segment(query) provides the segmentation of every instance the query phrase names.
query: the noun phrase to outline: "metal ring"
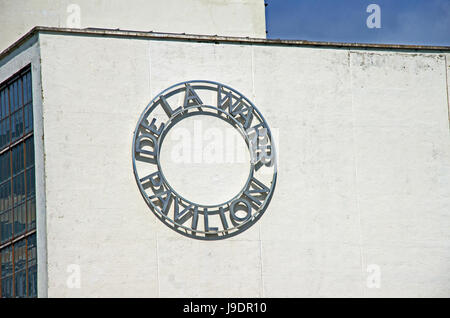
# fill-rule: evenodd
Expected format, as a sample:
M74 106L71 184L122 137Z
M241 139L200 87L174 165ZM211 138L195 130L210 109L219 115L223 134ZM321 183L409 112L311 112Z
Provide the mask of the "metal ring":
M152 212L165 224L180 234L196 239L209 240L222 239L236 235L246 230L258 220L266 210L272 198L277 179L276 153L271 132L265 120L257 109L245 96L228 86L216 82L195 80L176 84L159 93L147 106L140 117L133 135L132 152L133 171L141 194ZM243 188L231 199L221 204L209 205L198 204L180 195L168 182L162 171L160 161L160 150L165 137L172 127L185 118L203 115L214 116L229 123L236 128L244 139L251 155L250 170L248 178ZM201 96L204 90L217 92L217 106L203 104ZM179 94L184 94L184 104L173 109L173 98ZM240 205L246 206L247 212L244 218L238 216L235 210ZM199 224L203 222L201 230Z

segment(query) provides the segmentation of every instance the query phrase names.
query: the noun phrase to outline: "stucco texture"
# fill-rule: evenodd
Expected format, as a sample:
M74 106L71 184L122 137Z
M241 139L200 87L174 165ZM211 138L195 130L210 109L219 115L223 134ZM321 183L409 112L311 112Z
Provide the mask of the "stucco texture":
M448 111L448 58L444 54L382 50L370 50L205 43L84 36L40 34L44 132L48 277L48 297L150 296L161 297L285 297L336 296L341 297L448 296L450 292L450 164L450 145ZM131 145L135 125L145 106L157 93L175 83L193 79L206 79L228 84L252 100L273 130L278 130L278 182L271 204L262 219L247 231L229 240L206 242L186 238L167 228L149 211L140 194L133 175ZM67 288L69 264L79 264L81 272L81 288ZM370 264L379 266L381 278L379 288L369 288Z

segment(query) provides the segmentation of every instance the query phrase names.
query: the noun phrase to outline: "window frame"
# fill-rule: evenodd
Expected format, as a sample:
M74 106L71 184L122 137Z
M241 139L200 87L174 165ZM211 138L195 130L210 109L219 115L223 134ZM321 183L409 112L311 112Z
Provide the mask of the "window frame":
M9 184L10 191L7 209L0 211L0 215L11 213L10 219L11 225L11 236L4 242L0 236L0 298L3 298L3 293L2 283L5 278L12 278L12 294L8 297L17 297L16 284L16 257L15 248L23 245L25 252L24 267L17 273L25 271L25 294L20 297L30 297L30 290L34 290L32 297L37 297L37 271L35 285L30 288L29 273L30 268L37 267L37 251L32 253L28 245L30 239L35 239L33 248L37 249L36 234L36 182L33 108L32 71L30 63L0 84L0 92L4 92L4 98L1 102L5 102L7 106L1 105L6 114L1 114L0 122L9 122L8 136L5 144L0 144L0 156L5 155L9 158L9 176L0 182L0 187ZM11 250L11 274L2 278L3 252ZM18 171L13 171L14 164L13 151L20 150L19 160L23 161L20 165ZM24 227L16 237L16 210L20 211L17 220L24 218ZM21 118L21 125L13 127L13 121L17 116ZM14 180L23 180L19 193ZM33 187L27 190L29 181L28 176L32 177ZM27 157L27 150L32 150L32 158ZM18 126L22 131L16 131ZM27 149L31 142L31 148ZM31 196L27 191L31 190Z

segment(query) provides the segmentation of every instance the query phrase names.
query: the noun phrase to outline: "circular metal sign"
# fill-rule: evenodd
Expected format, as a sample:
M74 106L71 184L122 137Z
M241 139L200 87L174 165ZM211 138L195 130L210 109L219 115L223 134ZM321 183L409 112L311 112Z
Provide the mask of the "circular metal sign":
M223 239L240 233L247 229L259 219L268 207L275 188L277 174L276 165L276 153L271 132L262 115L248 99L237 91L225 85L216 82L195 80L184 82L174 85L158 94L148 105L140 117L133 135L133 170L140 191L148 206L161 221L174 230L186 236L198 239L209 240ZM243 188L237 191L236 195L224 203L213 205L198 204L180 195L168 182L161 168L160 157L160 150L167 132L180 121L191 116L213 116L225 121L238 130L245 141L250 154L250 169L248 178Z

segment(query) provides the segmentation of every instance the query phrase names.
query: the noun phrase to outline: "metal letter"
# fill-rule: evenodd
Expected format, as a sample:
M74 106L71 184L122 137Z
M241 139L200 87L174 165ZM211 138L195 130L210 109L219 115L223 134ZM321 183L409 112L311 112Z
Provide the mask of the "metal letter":
M238 199L233 202L230 207L230 212L231 216L234 220L239 222L243 222L247 220L251 217L251 211L252 209L250 204L247 200L240 198L242 199ZM242 218L237 216L236 213L235 208L238 203L243 203L246 205L247 209L247 214L246 216Z
M155 198L159 199L162 205L161 211L166 215L167 215L170 201L172 194L172 192L168 190L161 193L156 194L148 198L151 200ZM163 196L166 195L166 197L164 200Z
M156 118L153 118L150 124L150 125L145 124L147 123L141 122L141 126L157 135L160 135L164 128L164 123L161 123L159 129L155 126Z
M207 209L206 207L204 210L204 220L205 232L214 231L218 231L218 228L216 227L209 227L209 223Z
M163 96L161 96L160 99L160 103L163 109L166 113L169 118L173 115L174 112L177 112L182 108L181 106L179 107L174 111L172 109L168 103L165 97Z
M199 97L196 93L194 89L188 84L186 84L185 96L184 101L184 107L187 107L197 105L202 105L203 103Z
M229 228L228 225L228 223L225 216L223 207L220 207L219 209L219 213L222 224L222 225L225 230Z
M138 153L147 154L147 155L156 156L157 152L157 141L155 137L153 135L149 134L142 134L137 138L135 151ZM141 147L141 143L145 138L150 139L151 139L152 143L153 151L145 150L142 148Z
M162 179L159 171L157 171L155 172L150 174L145 177L140 179L141 184L142 183L148 179L155 188L159 188L162 184Z
M195 206L192 204L191 204L186 207L180 212L179 211L179 198L177 198L175 199L174 210L174 221L179 224L182 224L186 222L191 216L191 210L193 209L197 210L198 208L198 206L193 207Z
M250 183L248 188L244 193L247 197L258 205L261 205L262 203L259 199L251 195L251 194L268 193L269 193L270 189L267 187L261 182L254 177L252 177L252 181ZM252 191L251 187L252 182L255 182L259 187L260 188L253 186L254 188Z

